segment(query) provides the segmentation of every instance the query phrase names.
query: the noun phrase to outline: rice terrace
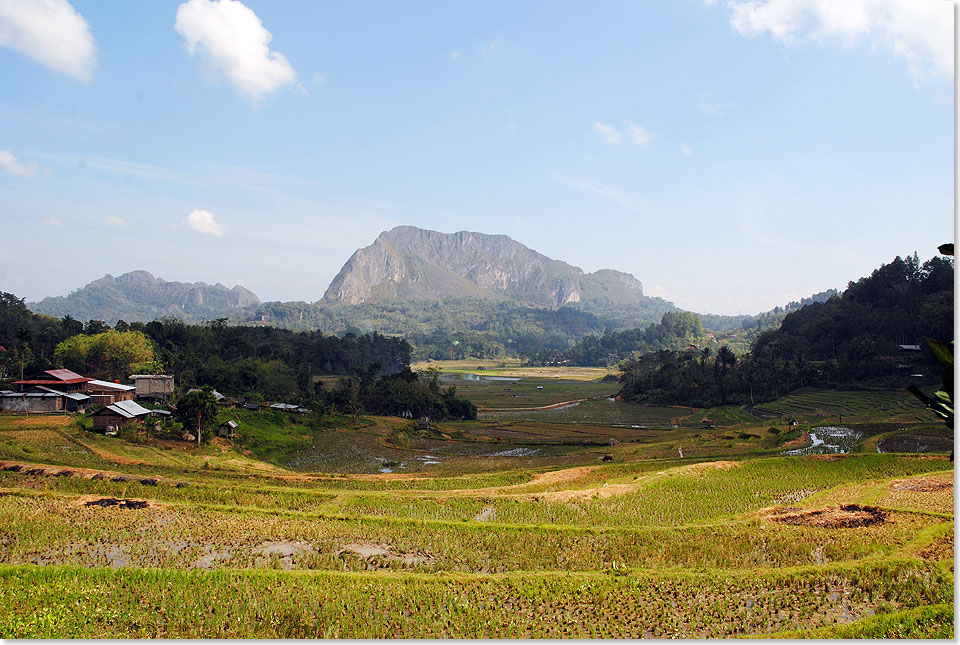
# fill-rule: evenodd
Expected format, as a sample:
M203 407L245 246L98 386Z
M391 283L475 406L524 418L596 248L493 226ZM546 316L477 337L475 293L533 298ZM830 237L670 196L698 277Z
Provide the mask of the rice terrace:
M0 415L0 634L19 638L296 637L351 638L636 638L765 636L953 638L953 463L946 458L953 440L919 403L904 393L807 391L765 406L790 414L772 420L757 418L741 407L709 412L722 421L704 423L704 410L673 408L634 411L636 424L613 424L602 405L578 422L484 419L440 423L406 442L395 440L405 420L387 417L333 418L321 426L276 411L235 413L242 425L268 427L270 436L196 447L164 439L107 437L84 430L79 416ZM841 416L858 441L844 453L784 455ZM561 369L544 401L602 389L601 382L565 377ZM924 452L882 449L903 435L927 437ZM543 377L521 373L513 385L535 397ZM493 393L480 387L477 400L491 402ZM304 458L319 445L327 453Z

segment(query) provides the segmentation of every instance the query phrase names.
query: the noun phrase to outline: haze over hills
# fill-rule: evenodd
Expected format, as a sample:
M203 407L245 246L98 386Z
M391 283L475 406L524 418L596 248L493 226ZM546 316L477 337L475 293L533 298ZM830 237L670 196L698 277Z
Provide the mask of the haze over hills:
M400 226L383 233L370 245L355 252L331 283L323 298L326 303L358 304L398 298L421 300L432 300L446 297L507 298L545 307L576 306L599 313L610 305L643 305L646 300L641 282L629 274L608 269L586 274L579 268L543 255L504 235L493 235L464 231L448 234L406 226Z
M144 271L134 271L115 277L108 275L62 297L49 297L28 306L34 311L60 317L68 315L80 321L101 320L113 326L118 320L146 322L169 316L196 323L221 318L240 325L259 324L263 316L270 326L335 333L354 331L404 335L421 350L439 354L454 346L456 355L492 355L562 349L585 335L639 328L660 322L665 313L680 311L672 302L644 295L642 283L630 274L605 268L589 274L575 266L545 256L508 237L463 231L449 234L402 225L380 234L372 244L356 251L344 265L318 302L262 302L255 294L239 285L230 289L221 284L167 282ZM705 329L724 331L757 325L758 316L702 316ZM812 300L825 300L829 293L815 295Z
M33 311L59 317L69 315L84 322L91 319L102 320L113 326L118 320L147 322L166 316L179 317L189 322L235 315L242 308L259 305L261 301L254 293L239 285L229 288L221 284L169 282L142 270L135 270L116 277L109 274L65 296L45 298L39 302L27 304Z

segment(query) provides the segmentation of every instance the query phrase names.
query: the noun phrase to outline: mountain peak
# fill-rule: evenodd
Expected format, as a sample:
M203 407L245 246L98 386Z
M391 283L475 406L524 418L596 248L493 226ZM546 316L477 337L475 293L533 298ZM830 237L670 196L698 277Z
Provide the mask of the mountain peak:
M629 274L608 270L586 275L580 268L548 257L506 236L467 231L444 233L408 226L398 226L379 235L372 244L355 252L331 283L324 296L325 302L355 304L395 298L426 300L451 296L493 298L507 298L543 306L579 305L582 301L614 300L621 304L623 300L642 298L642 284Z
M33 311L59 317L70 315L79 320L100 319L112 325L118 320L147 322L166 315L197 321L210 317L223 316L223 311L260 304L260 298L239 284L230 290L222 284L210 285L202 282L192 283L168 282L144 270L134 270L115 277L108 274L65 296L44 298L41 302L29 304Z

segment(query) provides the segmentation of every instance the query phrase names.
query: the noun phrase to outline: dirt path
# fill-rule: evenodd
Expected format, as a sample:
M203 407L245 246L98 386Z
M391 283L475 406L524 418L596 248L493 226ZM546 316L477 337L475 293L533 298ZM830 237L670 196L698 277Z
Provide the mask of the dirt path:
M560 402L544 406L530 407L493 408L476 407L478 411L487 412L540 411L544 411L556 409L566 406L571 406L591 400L590 398L579 399Z
M726 470L740 466L740 462L724 461L717 461L692 464L638 476L633 482L622 484L610 484L604 483L599 486L582 489L573 489L518 495L518 499L526 499L567 502L579 499L588 499L592 498L605 499L635 491L657 480L680 475L688 475L703 472L709 470ZM575 481L588 472L602 467L598 466L567 470L580 472L555 471L543 475L558 474L561 476L547 481L551 483L562 483Z

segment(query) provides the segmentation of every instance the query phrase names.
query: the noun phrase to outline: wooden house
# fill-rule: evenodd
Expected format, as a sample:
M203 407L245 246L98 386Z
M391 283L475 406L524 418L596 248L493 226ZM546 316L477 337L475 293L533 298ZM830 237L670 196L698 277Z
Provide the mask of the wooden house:
M118 383L92 379L86 383L86 394L90 396L94 405L108 405L120 401L124 401L133 400L136 388L134 385L122 385Z
M109 433L113 433L122 428L135 423L140 423L152 412L133 401L128 400L111 404L92 414L94 430Z
M233 419L219 425L218 432L218 436L232 441L235 438L236 430L239 424Z
M134 383L136 398L140 400L144 400L165 401L173 395L174 387L174 377L171 375L145 375L135 374L128 377Z
M20 386L21 393L31 387L40 386L52 388L64 393L86 393L86 385L91 379L66 369L56 369L45 371L28 379L15 381L14 385Z
M21 392L5 391L0 394L0 411L8 413L50 413L83 411L90 403L90 396L77 392L64 392L45 386L32 386Z

